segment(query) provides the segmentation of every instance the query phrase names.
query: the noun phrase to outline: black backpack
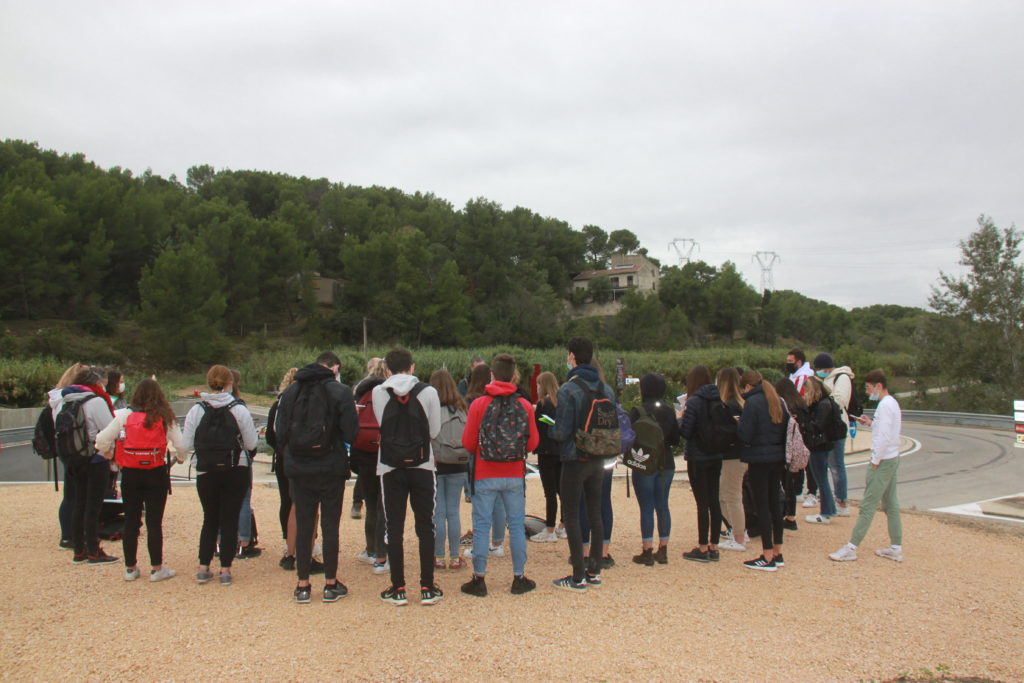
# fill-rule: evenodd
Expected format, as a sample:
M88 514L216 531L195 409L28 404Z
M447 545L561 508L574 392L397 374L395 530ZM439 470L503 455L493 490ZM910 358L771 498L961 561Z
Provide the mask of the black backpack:
M57 449L55 431L54 418L50 407L45 407L40 412L34 430L32 441L32 447L35 453L45 460L51 460L57 457Z
M81 400L65 400L55 420L54 433L54 438L57 454L68 467L89 461L96 452L89 438L84 407L87 402L98 397L93 395Z
M640 416L632 423L632 428L635 433L635 439L632 448L624 454L623 463L630 468L643 474L651 475L660 470L667 455L664 433L660 423L654 415L647 411L645 406L641 405L636 408Z
M583 424L575 431L575 446L583 455L601 458L615 457L622 452L622 441L616 405L613 399L606 397L603 383L599 383L597 392L591 389L581 377L572 378L584 392Z
M718 398L706 400L706 414L698 417L696 435L701 451L709 455L714 455L724 453L738 445L737 422L730 407Z
M831 396L826 396L821 400L827 400L830 405L830 410L828 418L826 422L824 432L828 441L835 441L846 438L847 434L848 426L846 422L843 418L841 408Z
M315 382L301 382L288 411L289 423L287 433L287 448L293 457L317 458L326 456L331 450L334 421L332 407L325 384L327 380Z
M429 422L422 405L417 398L420 392L428 386L422 382L418 382L406 396L398 396L391 387L386 388L389 398L382 415L380 431L380 463L396 469L414 468L428 461L430 454Z
M479 452L482 460L497 462L515 462L525 460L529 435L529 416L516 395L493 396L481 420L479 428Z
M851 380L851 390L849 402L847 408L847 413L850 418L854 418L863 416L864 412L858 391Z
M224 406L215 407L205 401L199 403L204 413L196 428L194 445L196 457L196 468L198 472L207 472L224 470L238 465L240 455L242 451L239 426L231 410L235 406L241 404L237 399Z

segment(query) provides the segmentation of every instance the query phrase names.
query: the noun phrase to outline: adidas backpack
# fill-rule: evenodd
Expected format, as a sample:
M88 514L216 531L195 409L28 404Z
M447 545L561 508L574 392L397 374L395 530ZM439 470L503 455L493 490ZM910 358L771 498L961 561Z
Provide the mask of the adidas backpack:
M215 407L205 401L199 403L204 413L196 428L194 444L196 459L196 468L198 472L220 471L237 466L242 449L238 424L231 410L234 406L239 405L240 401L235 400L226 405Z
M54 434L57 454L65 464L69 466L83 462L88 462L94 454L95 450L88 433L84 407L87 402L98 397L92 394L87 398L79 400L66 400L62 406L55 420Z
M529 417L518 396L514 395L493 396L481 419L479 430L479 453L482 460L497 462L515 462L525 460L529 435Z
M389 398L382 415L380 430L380 461L383 465L398 469L413 468L427 462L430 456L429 422L418 396L428 385L418 381L411 391L403 396L397 395L391 387L386 388Z
M167 433L163 420L155 418L149 428L145 425L147 414L141 411L130 413L115 443L115 461L121 468L146 469L155 469L166 464Z
M631 424L636 436L632 449L624 456L623 463L630 468L643 474L654 474L661 468L667 455L663 429L657 419L641 405L636 408L640 416Z
M605 396L603 383L599 383L598 392L593 391L579 376L572 378L584 392L584 421L582 426L575 431L575 443L577 450L588 456L604 458L617 456L622 450L622 441L615 401Z

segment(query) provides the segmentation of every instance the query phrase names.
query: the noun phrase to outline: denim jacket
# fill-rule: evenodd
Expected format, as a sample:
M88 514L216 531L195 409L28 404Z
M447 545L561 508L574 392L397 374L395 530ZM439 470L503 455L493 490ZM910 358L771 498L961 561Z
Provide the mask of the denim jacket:
M573 381L573 377L579 377L596 393L600 385L606 397L617 403L615 394L611 387L601 382L596 366L581 364L570 370L566 382L558 389L555 425L549 429L549 436L560 443L559 453L561 462L570 462L582 460L575 447L575 435L578 428L582 427L586 418L585 411L588 407L584 390Z

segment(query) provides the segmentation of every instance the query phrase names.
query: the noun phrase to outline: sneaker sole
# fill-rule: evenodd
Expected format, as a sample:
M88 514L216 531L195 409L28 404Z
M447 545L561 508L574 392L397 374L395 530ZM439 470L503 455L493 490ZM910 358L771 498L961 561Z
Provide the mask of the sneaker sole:
M421 599L420 604L428 606L433 605L440 601L444 596L435 596L437 597L426 599Z
M311 602L311 598L307 598L303 599L295 598L296 605L297 604L310 604Z
M381 598L381 600L387 603L391 604L395 606L404 606L408 604L408 599L402 600L398 600L385 598Z
M585 585L581 587L575 587L563 584L553 583L556 588L564 590L575 593L582 593L587 592L589 586Z
M703 563L709 563L713 561L708 558L698 558L688 557L684 555L682 559L689 561Z
M855 557L834 557L830 554L829 556L832 561L841 562L855 561L858 559Z
M327 603L331 603L336 602L348 596L347 592L346 594L336 596L332 598L324 597L322 598L322 602Z
M749 569L761 571L773 572L777 571L778 567L777 566L771 567L763 566L765 567L753 566L744 564L744 566Z

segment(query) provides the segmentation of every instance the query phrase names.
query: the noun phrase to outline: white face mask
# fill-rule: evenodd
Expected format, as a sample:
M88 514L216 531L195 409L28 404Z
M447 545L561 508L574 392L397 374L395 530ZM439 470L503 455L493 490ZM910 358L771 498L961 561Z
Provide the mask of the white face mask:
M335 381L339 382L340 384L340 372L334 374Z
M572 370L573 368L573 364L572 366L571 362L567 361L566 364L566 366L568 370Z
M125 393L126 386L124 382L120 382L118 389L118 393L121 394Z
M880 400L880 393L876 392L869 394L869 400L873 401L877 401Z

